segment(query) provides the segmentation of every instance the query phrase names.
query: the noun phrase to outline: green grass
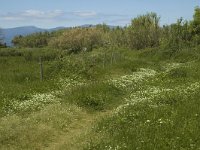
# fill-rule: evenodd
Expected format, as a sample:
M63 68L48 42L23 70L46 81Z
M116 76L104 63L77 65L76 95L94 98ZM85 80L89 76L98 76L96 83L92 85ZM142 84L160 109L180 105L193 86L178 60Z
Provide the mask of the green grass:
M49 91L56 88L56 84L53 82L54 78L53 78L49 75L50 73L49 69L53 61L43 61L44 71L44 80L42 83L40 80L40 71L39 58L38 56L38 60L27 60L25 55L23 54L26 53L21 50L11 49L2 49L4 50L0 50L0 53L7 53L7 55L2 55L0 58L0 69L1 67L0 76L0 83L1 81L0 88L1 93L0 96L0 116L1 116L5 115L4 110L14 99L21 101L26 100L26 96L27 98L30 94L37 93L41 93ZM39 55L39 51L35 51L36 54ZM20 53L20 55L14 55L17 54Z
M199 113L200 113L198 108L199 104L198 94L193 97L188 102L187 100L183 102L178 104L164 105L157 107L152 107L147 103L128 107L123 114L120 114L105 120L101 121L97 127L97 132L101 134L104 133L103 138L99 141L95 141L91 140L91 142L87 149L105 149L109 147L123 149L198 149L200 144L199 139ZM183 100L178 98L172 97L177 101L181 101Z
M133 51L125 49L97 49L91 52L68 55L62 52L56 50L40 49L29 49L25 50L17 49L1 49L0 52L0 120L0 149L97 149L101 150L110 149L125 149L129 150L136 149L167 149L200 149L199 118L200 113L199 106L200 75L199 47L195 48L185 49L175 53L169 50L163 48L157 49L148 49L140 51ZM43 57L44 71L44 81L40 81L40 73L38 59L41 55Z
M50 105L45 108L39 112L36 112L31 114L27 117L23 117L16 115L1 118L0 122L0 149L42 149L49 145L50 142L56 141L56 137L57 139L61 133L61 132L65 132L67 135L67 131L71 129L70 124L71 124L76 121L82 117L82 114L81 109L75 106L69 105L62 106L60 105Z
M105 110L113 108L117 106L122 100L125 93L125 92L120 89L108 84L109 83L102 83L95 82L88 84L81 87L75 88L70 92L65 92L65 93L62 99L63 99L63 102L70 102L79 106L85 108L89 110Z

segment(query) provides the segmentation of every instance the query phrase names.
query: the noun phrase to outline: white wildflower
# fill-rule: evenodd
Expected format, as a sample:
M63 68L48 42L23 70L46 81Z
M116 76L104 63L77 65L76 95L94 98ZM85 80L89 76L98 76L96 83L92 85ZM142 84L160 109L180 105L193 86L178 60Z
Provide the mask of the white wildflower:
M54 95L53 95L49 93L45 93L41 94L36 94L32 95L30 99L25 101L20 102L16 101L13 102L12 107L13 109L18 111L25 110L36 110L40 109L49 104L58 103L59 103L58 97L57 99Z
M167 64L164 66L165 72L168 72L172 70L173 69L175 69L180 67L184 64L182 63L170 63L168 64Z
M70 89L74 87L85 85L85 82L82 81L81 83L80 79L64 78L66 79L60 78L58 82L58 85L61 86L61 87L66 89Z
M132 86L136 83L144 81L148 78L151 77L155 76L158 73L155 70L149 69L140 68L139 71L132 73L134 74L129 75L125 75L118 78L113 79L109 80L109 83L119 88L125 88L131 86Z

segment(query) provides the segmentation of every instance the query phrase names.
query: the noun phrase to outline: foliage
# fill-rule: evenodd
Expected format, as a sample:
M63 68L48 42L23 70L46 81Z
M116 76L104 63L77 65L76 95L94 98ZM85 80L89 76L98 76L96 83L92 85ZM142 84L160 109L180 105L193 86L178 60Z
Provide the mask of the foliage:
M190 26L188 22L186 21L184 22L182 18L176 21L178 22L169 26L164 26L163 29L163 36L164 34L162 41L164 46L166 46L170 48L175 51L179 50L184 47L188 45L190 45L192 36L190 32Z
M131 48L140 49L146 48L149 47L154 47L159 45L160 31L159 22L160 18L154 13L149 13L147 14L142 16L136 17L138 18L133 19L131 25L128 30L129 32L129 43Z
M195 11L193 18L193 22L192 20L191 25L192 29L191 27L192 32L191 30L193 37L193 41L194 39L195 44L200 44L200 9L198 6L197 8L196 6Z
M3 56L22 56L23 55L22 52L21 52L18 50L10 48L1 48L0 50L0 54L1 58Z
M124 47L134 49L143 49L148 48L163 47L170 48L173 53L182 48L187 46L188 47L198 45L200 40L199 39L200 27L199 18L200 10L198 6L195 9L193 20L189 21L185 20L182 18L178 19L177 22L170 25L164 25L162 28L159 23L160 19L156 13L148 13L144 15L139 16L133 19L130 26L124 27L111 27L105 24L99 24L95 26L92 26L85 28L78 27L65 29L53 32L36 33L26 36L18 36L13 39L13 44L18 47L27 47L31 48L36 47L50 47L55 49L59 49L67 51L69 53L77 53L83 51L90 51L96 48L103 47L111 48L120 47Z
M126 28L118 27L115 28L110 31L110 39L111 39L110 41L112 46L121 47L128 47L128 40L126 39L129 39L128 35L127 30Z
M38 47L42 47L47 46L49 37L53 36L50 34L52 33L46 32L42 32L44 33L36 33L26 36L25 37L20 35L15 37L12 41L13 44L18 47L27 47L31 48Z
M4 36L0 27L0 48L6 48L7 47L5 42L4 44Z
M84 50L85 51L89 51L94 49L92 48L98 47L102 45L102 42L101 31L95 28L85 28L83 29L77 28L74 29L66 30L62 35L58 37L52 38L49 44L50 47L62 49L67 51L70 53L76 53Z

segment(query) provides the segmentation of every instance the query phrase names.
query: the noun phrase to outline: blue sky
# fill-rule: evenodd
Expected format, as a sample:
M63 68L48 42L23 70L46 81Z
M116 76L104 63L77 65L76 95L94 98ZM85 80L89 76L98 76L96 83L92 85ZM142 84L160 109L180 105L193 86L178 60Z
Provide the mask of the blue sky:
M188 20L192 19L194 7L200 4L200 0L0 0L0 27L5 28L34 25L35 26L45 28L50 28L60 26L76 26L86 24L92 24L105 23L111 25L118 25L122 26L130 24L131 18L137 17L139 15L144 14L148 12L156 12L161 18L161 24L169 24L175 22L178 18L182 17Z

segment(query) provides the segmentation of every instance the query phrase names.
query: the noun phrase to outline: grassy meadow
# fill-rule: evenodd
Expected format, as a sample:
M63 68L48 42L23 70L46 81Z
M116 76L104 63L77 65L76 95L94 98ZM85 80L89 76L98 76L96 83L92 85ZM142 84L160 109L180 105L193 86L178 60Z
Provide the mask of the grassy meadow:
M200 54L199 47L184 48L170 56L164 48L146 49L142 51L133 51L125 48L107 49L102 48L96 49L91 52L82 52L78 54L69 55L62 51L58 51L49 49L1 49L0 52L0 100L0 149L13 150L30 149L71 149L112 150L153 149L162 150L193 149L195 150L200 149L200 111L199 107L200 89ZM44 75L44 80L40 82L40 70L39 57L43 57Z
M149 13L135 17L127 27L111 27L105 24L88 27L75 27L56 31L36 33L25 36L16 36L12 41L14 47L8 47L0 41L0 150L200 150L200 26L200 7L195 7L192 21L178 19L176 23L161 26L159 22L160 18L156 13Z

